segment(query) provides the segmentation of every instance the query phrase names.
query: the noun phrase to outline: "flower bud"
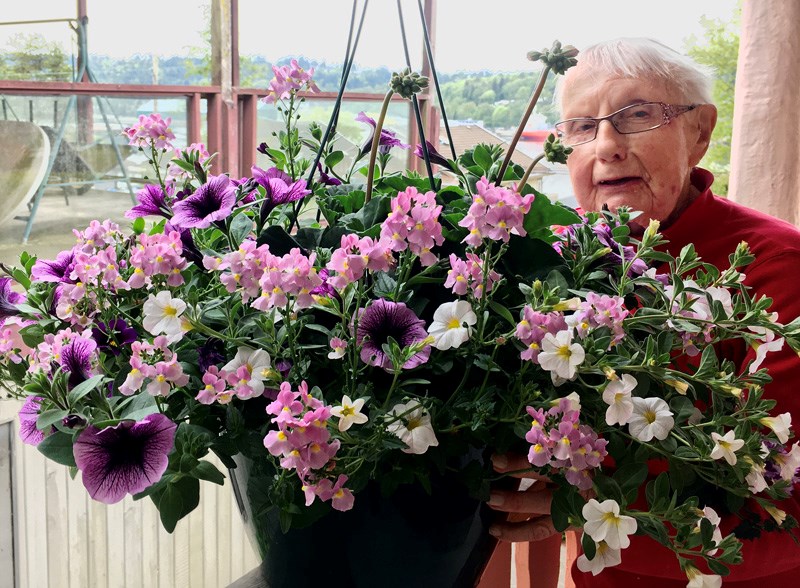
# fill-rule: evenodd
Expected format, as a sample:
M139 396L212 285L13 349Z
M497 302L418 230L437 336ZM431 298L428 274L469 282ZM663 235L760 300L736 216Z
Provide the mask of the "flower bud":
M545 157L548 162L566 164L567 158L572 152L573 148L565 145L552 133L548 135L543 147Z
M670 386L675 389L678 393L682 395L686 395L688 390L689 385L686 382L673 379L665 379L664 383Z
M412 72L410 68L405 68L401 73L393 73L389 86L393 92L407 99L411 99L414 95L418 93L423 89L428 87L428 78L415 72Z
M560 42L556 40L549 50L545 48L540 52L536 51L532 51L527 54L528 59L532 61L541 61L556 74L562 74L571 67L577 64L577 59L575 59L578 54L578 50L574 47L570 45L562 46Z

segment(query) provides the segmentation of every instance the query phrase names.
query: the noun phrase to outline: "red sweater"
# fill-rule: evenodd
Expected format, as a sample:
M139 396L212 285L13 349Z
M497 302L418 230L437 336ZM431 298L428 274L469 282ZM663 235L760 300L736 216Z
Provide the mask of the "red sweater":
M692 183L702 192L663 234L670 241L666 248L675 257L686 244L693 243L698 254L704 261L721 268L729 267L728 257L742 240L748 242L755 261L742 270L746 275L745 284L751 287L751 294L773 298L772 310L778 312L778 320L785 324L800 316L800 290L796 272L800 269L800 232L793 225L713 195L709 189L714 177L706 170L696 169L692 175ZM596 576L580 573L573 564L572 575L578 587L605 588L620 588L646 584L648 588L684 588L687 582L673 553L648 537L634 536L629 548L622 550L622 564L604 570ZM731 574L723 579L723 586L756 586L766 581L782 582L783 586L797 585L800 580L800 547L786 532L761 533L759 540L743 540L743 564L731 567ZM765 396L779 401L774 413L791 412L794 429L800 429L800 392L797 388L800 377L800 358L785 344L781 352L768 353L762 367L768 368L773 381L765 387ZM737 340L723 347L723 355L742 367L756 354ZM781 507L800 521L800 487L796 487L794 497L782 502ZM741 521L736 516L723 517L721 529L724 536Z

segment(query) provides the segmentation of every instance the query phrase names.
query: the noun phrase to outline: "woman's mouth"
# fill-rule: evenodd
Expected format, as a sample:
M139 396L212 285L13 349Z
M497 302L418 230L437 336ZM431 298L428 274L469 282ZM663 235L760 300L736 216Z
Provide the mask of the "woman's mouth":
M640 180L639 177L630 176L628 177L623 177L612 179L602 180L597 183L599 187L600 186L617 187L626 185Z

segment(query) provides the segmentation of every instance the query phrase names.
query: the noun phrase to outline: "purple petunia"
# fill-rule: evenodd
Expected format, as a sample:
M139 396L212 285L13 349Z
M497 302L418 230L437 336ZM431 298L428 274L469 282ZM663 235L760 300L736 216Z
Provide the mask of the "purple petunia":
M122 348L128 346L139 338L136 332L124 319L114 319L107 323L99 322L96 326L92 327L92 337L97 344L98 349L116 356L120 354Z
M42 400L40 396L28 396L25 401L18 414L20 422L19 429L19 437L25 443L31 445L37 445L45 438L45 433L37 428L37 421Z
M73 453L77 467L82 473L83 484L92 498L107 504L117 503L127 495L139 493L160 480L168 465L168 455L173 449L177 425L162 414L154 413L137 422L125 421L101 430L93 426L87 427L78 437L73 446Z
M81 337L77 337L69 342L62 350L60 364L64 371L69 373L68 383L71 389L92 376L92 359L98 344L92 339Z
M319 181L320 184L332 186L340 185L343 183L337 178L332 176L325 173L321 164L317 164Z
M11 278L4 277L0 279L0 325L5 318L18 315L21 312L17 309L16 305L25 301L25 296L15 292L11 288Z
M207 228L214 222L227 218L231 213L236 200L235 187L227 176L222 175L211 177L207 183L201 186L191 195L174 205L174 215L170 222L173 226L180 229L197 228Z
M198 356L198 366L202 372L206 372L209 368L222 362L226 359L225 354L225 347L222 341L218 339L209 338L197 348Z
M34 265L31 271L31 276L34 281L43 282L60 282L75 283L69 277L74 268L74 250L60 252L54 261L44 260L38 260Z
M611 249L611 252L604 258L608 261L612 263L622 264L623 260L619 254L620 248L620 244L612 237L612 228L608 225L603 223L592 226L592 229L598 239L602 244ZM637 276L643 274L648 268L647 263L640 259L634 259L636 256L636 251L634 247L628 246L623 246L622 250L626 261L634 260L629 269L630 276Z
M407 149L411 146L404 143L397 138L396 132L383 128L379 140L379 153L386 154L391 148L396 147ZM373 130L369 138L362 147L360 155L362 156L369 152L374 138L374 131L377 125L375 120L368 116L362 111L356 116L355 120L361 122L365 123L371 126Z
M397 303L382 299L376 300L360 314L356 336L358 345L362 347L360 357L365 363L388 370L393 367L390 358L384 353L382 346L388 342L389 337L393 338L402 347L406 347L424 340L428 335L424 322L417 317L414 312L403 303ZM410 358L402 367L406 369L411 369L427 362L430 354L430 346L426 346L419 352Z
M160 186L154 185L146 185L143 189L137 192L136 196L139 203L124 214L128 218L132 218L143 217L153 215L168 218L172 217L172 212L166 202L166 195L164 191Z
M424 141L426 145L430 162L433 164L441 166L454 171L452 166L448 160L444 156L439 153L431 142L427 140ZM421 144L417 144L414 150L414 155L424 160L424 153Z
M290 176L275 167L265 170L252 165L251 171L254 180L265 189L265 199L260 213L263 220L276 206L300 200L312 192L306 189L306 181L301 179L293 182Z

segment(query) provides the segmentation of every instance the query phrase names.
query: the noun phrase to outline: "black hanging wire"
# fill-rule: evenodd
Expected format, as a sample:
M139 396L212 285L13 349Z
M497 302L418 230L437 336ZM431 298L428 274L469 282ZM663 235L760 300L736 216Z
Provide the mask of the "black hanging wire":
M445 104L443 99L433 57L433 52L431 46L422 0L417 0L418 7L422 26L427 57L431 72L445 128L452 155L452 160L457 160L457 156L448 121L445 108Z
M420 139L421 146L428 176L431 187L431 190L435 190L435 186L434 177L430 160L430 155L428 150L418 101L416 95L412 95L412 101ZM401 34L407 67L411 69L411 63L404 23L401 0L397 0L397 5Z
M342 74L340 80L340 84L344 84L346 82L345 71L346 64L350 61L351 57L350 53L353 40L353 35L355 27L355 21L357 10L358 0L353 0L346 52L343 64ZM337 103L334 108L334 115L332 121L332 133L335 133L340 112L340 103Z
M355 39L352 44L352 49L346 57L340 86L331 116L322 139L317 153L306 183L309 188L312 184L313 179L320 161L322 153L336 123L344 92L353 63L355 54L360 37L369 0L365 0L363 6ZM294 207L294 217L290 222L289 233L297 221L303 201L301 198ZM348 38L348 50L352 34L352 26L355 20L351 19L351 25L350 34ZM353 16L355 13L356 4L357 0L354 0Z

